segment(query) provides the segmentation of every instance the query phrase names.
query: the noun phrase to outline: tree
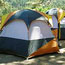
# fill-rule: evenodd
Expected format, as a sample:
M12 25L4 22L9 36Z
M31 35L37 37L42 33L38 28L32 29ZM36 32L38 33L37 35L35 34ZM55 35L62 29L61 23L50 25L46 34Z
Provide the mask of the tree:
M1 16L8 13L13 11L13 9L12 5L8 2L4 0L0 0L0 16Z

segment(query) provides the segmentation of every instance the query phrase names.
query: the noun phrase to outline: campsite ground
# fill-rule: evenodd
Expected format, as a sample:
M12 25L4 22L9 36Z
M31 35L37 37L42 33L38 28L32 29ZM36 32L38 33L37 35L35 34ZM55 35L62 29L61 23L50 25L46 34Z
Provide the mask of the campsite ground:
M56 65L65 65L65 41L60 41L60 42L62 46L62 48L61 48L59 53L48 54L46 55L41 56L27 60L23 59L23 58L10 55L8 55L0 54L0 65L53 65L51 64Z

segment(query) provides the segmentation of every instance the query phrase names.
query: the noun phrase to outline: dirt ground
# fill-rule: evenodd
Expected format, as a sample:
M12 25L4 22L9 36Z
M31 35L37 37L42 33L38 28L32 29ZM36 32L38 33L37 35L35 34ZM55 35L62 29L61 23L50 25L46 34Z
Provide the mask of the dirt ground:
M60 41L62 48L61 48L59 53L48 54L44 55L34 58L27 60L26 60L23 58L11 55L0 54L0 65L65 65L65 41Z

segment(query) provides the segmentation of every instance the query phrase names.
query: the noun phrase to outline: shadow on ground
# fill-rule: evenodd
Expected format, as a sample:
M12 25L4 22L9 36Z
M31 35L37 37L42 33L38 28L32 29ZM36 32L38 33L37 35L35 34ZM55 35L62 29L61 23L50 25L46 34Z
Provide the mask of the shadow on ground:
M65 65L65 47L64 49L65 45L65 41L60 41L61 45L62 43L62 48L61 48L59 53L48 54L37 57L27 60L24 59L24 58L11 55L8 55L0 54L0 65Z

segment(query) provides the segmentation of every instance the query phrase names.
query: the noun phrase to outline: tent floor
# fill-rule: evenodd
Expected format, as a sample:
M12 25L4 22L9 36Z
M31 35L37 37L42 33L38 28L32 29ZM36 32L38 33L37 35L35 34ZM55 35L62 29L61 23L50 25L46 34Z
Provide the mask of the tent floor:
M61 48L59 53L48 54L44 55L34 58L27 60L26 60L23 58L11 55L0 54L0 65L53 65L51 64L56 65L65 65L65 41L59 41L60 44L61 42L62 47L63 48Z

